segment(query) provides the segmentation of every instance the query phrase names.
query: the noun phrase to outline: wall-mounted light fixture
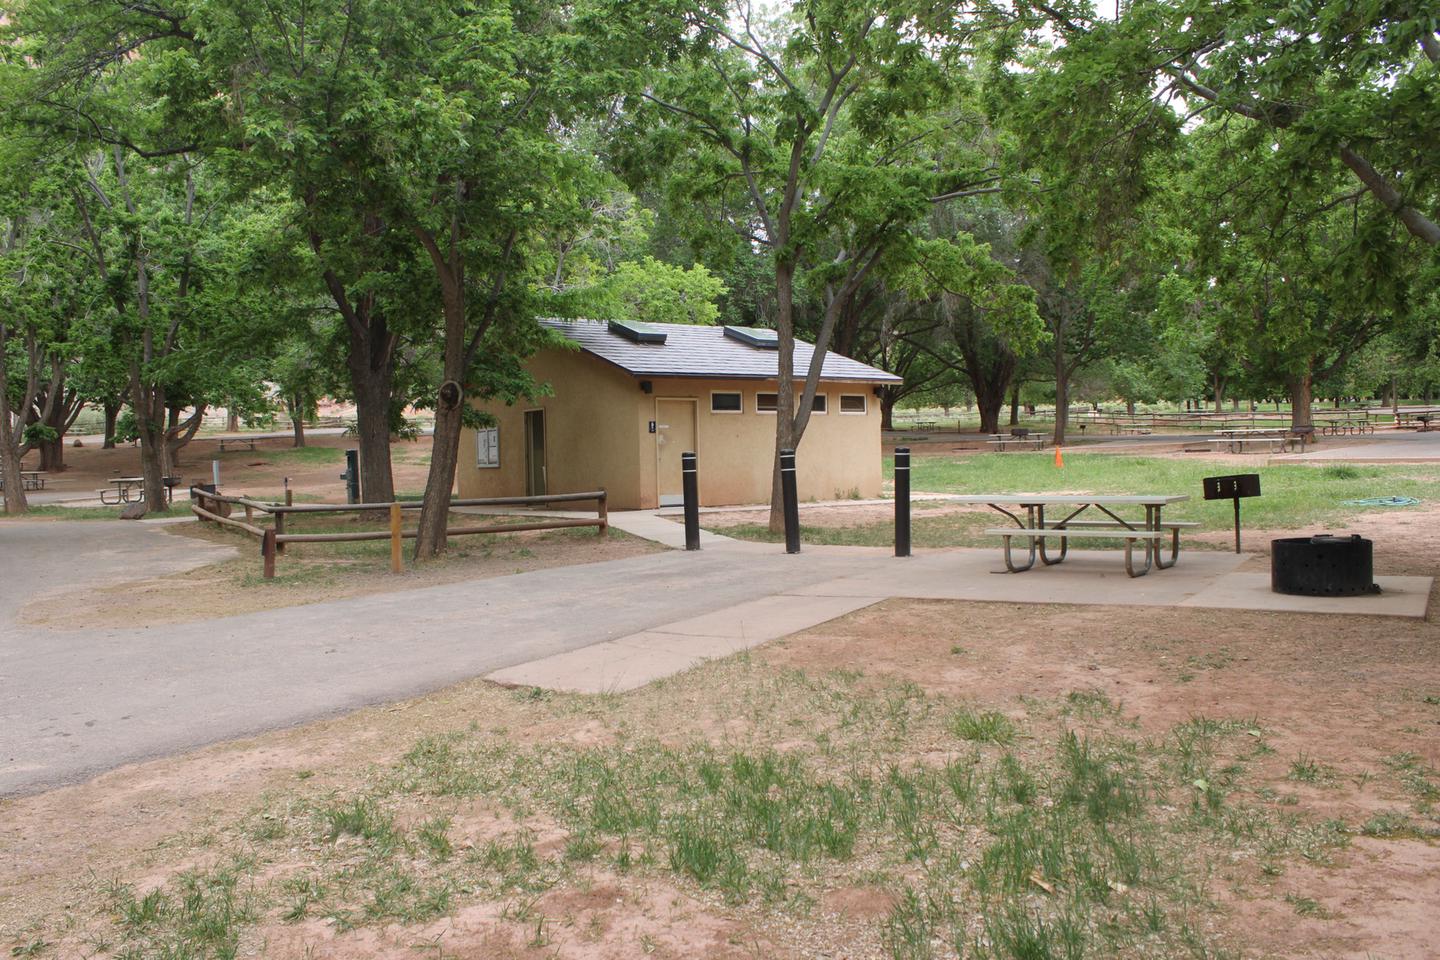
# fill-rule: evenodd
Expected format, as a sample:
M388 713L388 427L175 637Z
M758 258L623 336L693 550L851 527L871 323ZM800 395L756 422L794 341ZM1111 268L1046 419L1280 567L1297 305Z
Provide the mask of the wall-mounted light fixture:
M653 390L653 383L649 380L641 380L639 383L640 388L644 394L651 394Z
M873 389L874 396L878 399L883 397L883 387L879 386L875 386Z

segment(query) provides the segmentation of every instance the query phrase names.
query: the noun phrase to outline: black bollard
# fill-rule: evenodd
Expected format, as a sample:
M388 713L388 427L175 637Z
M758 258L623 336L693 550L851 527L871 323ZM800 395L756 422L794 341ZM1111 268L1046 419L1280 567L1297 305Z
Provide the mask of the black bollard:
M800 553L800 528L798 516L798 497L797 492L795 451L791 449L781 449L780 454L781 480L785 533L787 555Z
M698 478L697 455L693 452L684 452L682 456L682 475L685 539L685 550L695 551L700 549L698 513Z
M906 447L897 447L895 451L895 557L907 557L911 555L910 458L910 449Z
M359 451L355 449L345 450L346 455L347 469L340 477L346 481L347 503L353 504L360 502L360 478Z

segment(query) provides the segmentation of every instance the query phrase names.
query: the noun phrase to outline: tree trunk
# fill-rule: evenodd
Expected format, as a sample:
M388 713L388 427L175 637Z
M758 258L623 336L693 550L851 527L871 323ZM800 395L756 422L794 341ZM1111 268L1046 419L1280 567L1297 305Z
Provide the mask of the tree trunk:
M166 406L163 388L142 385L138 364L132 362L132 376L131 397L139 435L144 497L151 511L164 509L165 487L162 479L169 474L166 435Z
M1308 427L1312 425L1312 375L1308 363L1303 373L1290 378L1287 383L1292 407L1291 414L1291 428Z
M442 259L437 246L429 249L440 281L445 328L443 346L442 381L437 390L431 460L417 531L414 555L417 562L437 557L446 550L449 508L458 460L464 392L463 387L467 365L466 338L467 317L464 266L453 239L457 231L452 223L452 239L449 256Z
M1018 426L1019 422L1019 385L1015 384L1011 390L1009 406L1009 425L1013 427Z
M238 413L232 409L227 409L226 431L231 433L238 432L240 428Z
M777 325L778 331L776 433L772 464L772 490L768 529L772 534L784 532L784 508L780 467L780 453L782 449L794 449L796 445L794 435L795 417L793 379L794 348L793 297L794 264L780 259L776 265ZM797 480L800 467L797 450Z
M1068 424L1069 388L1068 380L1069 374L1063 353L1057 347L1055 361L1055 424L1053 436L1053 444L1058 447L1064 443L1066 430Z
M393 353L384 317L371 315L367 336L361 336L352 327L347 364L357 410L356 430L360 456L362 502L387 503L395 500L390 454L390 410L394 368Z
M893 389L887 387L882 389L880 400L880 407L882 420L881 427L884 431L893 430L893 411L896 404L896 395Z
M37 445L40 452L39 469L46 472L57 473L64 471L66 467L64 463L64 442L63 435L52 440L42 440Z
M1398 379L1393 375L1390 381L1390 398L1391 402L1392 416L1398 418L1399 410L1398 383Z
M291 398L289 404L292 421L293 441L293 446L297 448L306 447L306 440L304 430L304 407L298 396Z
M1214 412L1218 414L1223 413L1223 394L1224 382L1220 375L1216 374L1213 378L1214 404Z
M1128 416L1135 416L1135 403L1133 399L1127 399L1126 404L1126 411Z
M104 418L104 437L101 449L115 449L116 424L121 407L120 402L105 402L103 406Z
M0 475L3 479L6 514L17 515L27 512L28 504L21 477L21 462L15 435L8 390L2 388L8 381L5 348L7 333L4 323L0 321Z

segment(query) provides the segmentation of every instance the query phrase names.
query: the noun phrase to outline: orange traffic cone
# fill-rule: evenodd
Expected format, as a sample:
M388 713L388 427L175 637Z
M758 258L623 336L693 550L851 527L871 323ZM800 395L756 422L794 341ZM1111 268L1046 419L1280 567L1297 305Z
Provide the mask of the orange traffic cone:
M1054 463L1057 468L1064 468L1064 463L1061 448L1058 444L1055 448Z

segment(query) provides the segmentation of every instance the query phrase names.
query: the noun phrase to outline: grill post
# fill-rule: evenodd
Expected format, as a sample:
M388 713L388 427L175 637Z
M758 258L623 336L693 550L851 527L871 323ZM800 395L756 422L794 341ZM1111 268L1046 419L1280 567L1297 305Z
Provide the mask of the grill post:
M911 555L910 462L910 449L906 447L897 447L895 451L894 471L895 475L895 557L907 557Z
M786 554L798 554L800 550L800 532L798 514L798 499L796 479L796 458L794 449L780 449L781 481L786 549Z
M685 550L696 551L700 549L700 541L698 515L698 458L695 452L683 452L682 457L682 479L685 537Z

